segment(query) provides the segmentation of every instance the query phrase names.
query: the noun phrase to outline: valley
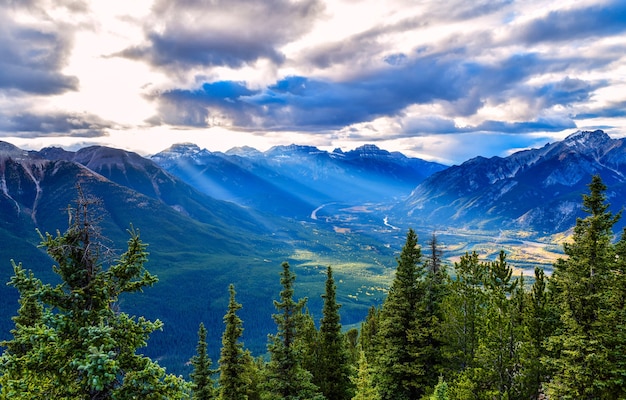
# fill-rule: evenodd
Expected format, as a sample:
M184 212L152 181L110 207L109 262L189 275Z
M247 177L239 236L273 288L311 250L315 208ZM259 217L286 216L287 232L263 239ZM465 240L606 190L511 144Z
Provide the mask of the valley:
M562 246L581 211L581 198L593 174L599 174L609 187L608 200L617 213L626 197L626 146L601 131L575 133L563 141L516 153L506 158L478 158L450 167L411 158L369 145L347 152L324 152L310 146L278 146L265 152L241 149L215 154L191 144L177 145L149 158L117 149L95 146L73 152L52 148L29 152L0 141L0 214L0 280L10 280L12 258L46 281L56 281L49 259L38 246L38 232L55 232L67 228L67 207L74 202L78 183L89 195L101 199L99 212L103 237L109 238L111 248L124 248L129 226L139 229L150 253L147 268L159 278L159 283L138 296L120 298L120 307L133 314L164 321L164 330L153 335L145 353L177 373L188 373L187 361L193 354L199 322L208 327L210 357L217 358L223 319L228 299L228 285L234 283L241 303L245 345L255 356L266 353L267 333L273 331L273 301L280 291L279 276L281 262L288 261L297 277L295 296L308 298L308 308L316 321L320 317L325 267L333 266L344 327L358 327L372 305L380 305L394 276L398 256L410 227L415 230L424 256L433 233L450 268L464 253L476 251L481 260L494 260L503 249L516 275L523 274L529 282L537 265L550 274L553 261L562 255ZM0 340L8 336L17 304L17 293L12 288L0 285ZM622 220L615 227L624 228Z

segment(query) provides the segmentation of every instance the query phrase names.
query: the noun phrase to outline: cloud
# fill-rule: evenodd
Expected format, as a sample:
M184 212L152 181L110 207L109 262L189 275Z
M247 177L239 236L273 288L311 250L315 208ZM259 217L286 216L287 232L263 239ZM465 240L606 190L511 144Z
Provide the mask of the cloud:
M524 91L529 100L544 99L543 103L551 105L587 99L593 86L579 79L567 78L535 88L526 84L529 79L545 70L547 61L537 54L513 55L497 64L487 64L464 60L460 57L447 57L439 55L430 55L400 62L341 81L315 79L302 76L289 76L262 89L249 90L244 82L224 81L204 84L200 90L177 89L154 95L165 114L163 121L177 125L210 126L211 116L217 116L220 123L226 121L233 126L242 128L292 130L338 129L384 116L401 116L406 108L414 104L445 103L448 114L456 116L473 115L488 101L496 104L508 100L513 93ZM517 125L503 125L507 132Z
M304 0L295 2L286 0L253 1L249 0L216 0L212 1L188 0L173 2L166 0L160 0L154 5L152 19L145 25L146 43L128 47L117 55L135 59L142 59L157 67L182 71L196 67L206 67L223 66L234 68L253 63L260 59L267 59L276 64L284 63L285 57L278 47L298 38L310 29L323 10L322 2L318 0Z
M626 101L620 101L616 102L611 102L601 107L588 107L580 112L573 115L573 119L585 119L608 118L617 118L626 117Z
M9 13L0 10L0 91L17 90L21 92L46 95L64 93L62 92L77 90L78 86L78 79L73 76L64 75L61 71L64 66L72 45L71 35L63 31L62 27L45 24L35 24L17 23Z
M43 134L49 136L97 137L106 135L106 129L116 126L114 124L103 120L97 116L88 114L77 114L58 112L39 114L27 112L7 115L0 114L0 131L8 133L12 136L23 137L37 137Z
M621 0L615 0L608 3L596 4L584 7L555 10L542 17L534 19L524 24L513 32L513 38L528 44L533 44L543 42L560 42L580 39L591 40L600 36L615 35L626 31L626 3Z

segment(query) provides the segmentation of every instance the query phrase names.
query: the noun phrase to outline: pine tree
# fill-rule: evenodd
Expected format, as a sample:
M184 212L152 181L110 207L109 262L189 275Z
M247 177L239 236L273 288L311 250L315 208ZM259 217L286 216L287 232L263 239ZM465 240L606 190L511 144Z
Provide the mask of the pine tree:
M280 301L273 301L278 313L272 315L277 327L277 333L270 336L270 341L268 345L268 350L270 354L270 360L266 368L266 379L264 383L263 400L301 400L308 399L319 400L324 399L318 389L311 381L311 373L302 367L302 360L301 347L297 344L299 332L303 319L303 312L306 302L306 297L297 301L293 300L295 275L291 273L288 262L283 262L280 282L283 288L280 293Z
M350 378L351 374L351 367L349 363L349 356L341 330L339 310L340 306L336 301L336 287L330 265L327 269L327 276L324 295L323 315L320 322L318 367L313 381L320 389L323 395L329 400L346 400L351 399L354 393Z
M368 362L365 352L362 349L359 353L359 358L357 366L357 375L351 378L355 387L355 394L352 400L379 400L380 396L374 383L373 378L373 372L371 367Z
M345 332L344 337L345 346L347 350L348 354L348 362L353 368L357 365L359 357L360 348L359 347L359 330L356 328L352 328Z
M244 367L245 367L244 372L245 379L247 383L247 390L246 394L248 400L261 400L262 396L262 384L264 377L264 372L265 362L262 357L254 358L251 354L249 350L246 350L243 355Z
M514 386L514 379L518 373L519 361L518 346L522 338L522 325L521 316L518 312L523 307L523 292L515 292L520 281L511 279L513 270L506 260L506 254L502 250L497 260L487 263L486 292L486 311L484 329L479 339L479 347L477 353L478 365L484 372L482 386L488 388L494 392L493 398L504 399L510 399L517 390Z
M434 393L430 396L429 400L447 400L449 399L448 392L448 386L446 382L444 381L442 377L439 377L439 380L437 385L435 386Z
M441 329L442 340L445 344L443 350L446 362L446 367L450 370L448 374L452 375L457 372L476 366L476 352L479 344L480 330L484 323L486 302L484 287L487 274L487 265L479 261L477 252L471 254L467 253L460 258L459 262L455 262L454 267L456 276L450 285L450 289L443 302L443 319Z
M141 397L146 399L185 398L186 391L183 379L166 374L164 369L151 360L135 353L137 349L146 345L149 334L162 326L161 322L132 317L118 310L116 303L120 295L141 291L144 287L152 285L158 280L144 269L147 253L137 230L131 230L127 251L107 266L106 252L91 210L98 202L86 197L79 188L77 207L70 210L71 221L68 230L64 233L42 235L42 245L57 264L54 269L62 282L56 285L45 284L18 265L14 265L14 275L9 283L20 291L21 307L12 340L2 344L8 347L0 359L0 398L20 399L25 398L78 399L132 398Z
M417 236L411 228L407 234L407 238L397 263L396 275L384 302L380 317L380 324L377 336L376 384L382 400L392 399L396 400L413 399L418 399L423 395L428 384L425 377L430 366L426 365L421 353L423 349L422 333L419 329L419 324L423 315L423 302L425 294L425 289L423 283L424 268L421 258L421 250L417 243Z
M607 294L612 292L616 254L612 244L613 236L612 228L621 216L611 214L605 195L606 187L599 176L594 176L589 186L590 193L583 196L583 209L588 215L584 218L579 218L574 229L573 242L564 244L564 249L567 259L561 258L555 263L550 285L561 319L560 333L550 338L550 348L555 354L549 360L549 365L553 370L552 380L547 384L549 397L557 398L596 399L613 398L611 393L615 388L607 387L607 378L611 376L613 367L610 360L606 332L606 323L602 323L602 316L610 310Z
M607 297L608 311L600 315L600 325L607 328L604 335L606 346L608 350L607 358L612 366L609 372L606 385L608 395L614 398L626 398L626 384L625 380L626 376L626 228L624 228L620 240L615 244L616 260L612 271L611 288L607 293Z
M421 320L422 342L423 340L422 352L425 365L429 366L425 372L426 381L433 385L438 382L438 378L445 368L443 367L444 359L442 350L443 346L441 338L442 306L443 300L446 296L449 290L448 286L449 278L447 271L442 259L443 253L436 235L434 233L428 243L428 252L425 264L426 274L424 280L425 294L423 302L423 307L424 311Z
M375 306L371 306L368 310L368 313L360 328L359 345L364 352L367 359L374 360L377 355L377 346L376 342L378 335L380 316L380 309Z
M236 313L242 306L236 302L235 297L236 292L233 283L229 287L229 297L228 312L224 317L225 329L222 338L221 356L219 362L219 368L220 372L219 381L219 400L247 400L247 394L250 381L246 374L246 362L244 355L243 344L239 341L243 333L243 321L238 317Z
M537 399L543 394L543 385L548 379L548 373L541 359L547 354L546 343L548 338L554 331L555 322L556 318L549 305L546 288L547 279L542 268L536 267L534 273L535 279L530 292L527 297L527 306L524 310L524 318L525 336L520 350L521 362L521 370L518 380L521 387L521 397L529 399Z
M200 323L198 331L198 343L196 349L196 354L191 358L190 363L193 367L193 370L190 375L192 383L191 384L193 400L213 400L216 396L215 384L212 375L216 372L211 368L212 364L212 361L208 355L206 338L207 336L207 331L203 323Z

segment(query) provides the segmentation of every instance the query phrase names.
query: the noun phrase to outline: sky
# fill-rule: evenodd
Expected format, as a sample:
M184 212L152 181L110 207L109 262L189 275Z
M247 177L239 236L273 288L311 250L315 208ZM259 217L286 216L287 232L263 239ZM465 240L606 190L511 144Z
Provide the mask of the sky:
M28 150L57 145L71 150L90 145L107 145L150 155L182 142L192 142L214 152L245 145L264 150L276 145L312 145L325 150L350 150L366 144L445 164L458 164L477 156L505 156L522 149L542 146L580 130L603 129L613 138L626 137L626 1L572 0L107 0L0 0L0 139Z

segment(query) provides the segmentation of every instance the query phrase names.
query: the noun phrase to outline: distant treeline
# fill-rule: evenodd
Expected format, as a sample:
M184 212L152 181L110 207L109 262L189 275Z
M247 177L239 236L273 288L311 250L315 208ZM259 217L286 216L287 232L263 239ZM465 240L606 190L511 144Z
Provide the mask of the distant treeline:
M381 307L372 307L359 329L342 330L332 267L327 268L321 320L315 321L308 311L305 298L297 298L294 287L296 276L285 261L279 278L282 289L275 300L274 331L268 336L267 355L256 358L241 342L245 322L240 317L235 287L230 285L219 361L208 358L205 324L199 324L196 354L189 362L193 370L188 378L169 374L157 362L136 352L163 323L130 316L118 309L118 296L136 292L158 281L144 267L146 252L138 231L131 228L127 251L109 265L96 222L89 211L95 200L79 194L67 232L42 235L42 244L55 262L61 284L47 284L16 263L10 284L21 293L10 340L1 343L4 348L0 361L0 399L290 399L378 399L382 400L445 399L626 399L626 234L616 238L612 228L622 215L610 213L605 193L607 189L599 177L594 176L582 201L586 217L578 219L570 241L564 245L565 257L556 260L551 277L537 267L530 286L523 276L516 276L503 251L495 261L482 261L476 253L467 253L452 265L445 265L436 235L432 236L424 249L419 246L416 233L410 228L398 259L395 277Z

